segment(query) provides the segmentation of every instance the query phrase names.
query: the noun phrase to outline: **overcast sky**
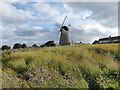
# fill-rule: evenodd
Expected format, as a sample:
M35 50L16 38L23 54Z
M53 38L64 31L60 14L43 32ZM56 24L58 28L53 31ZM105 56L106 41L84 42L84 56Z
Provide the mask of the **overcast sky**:
M58 43L59 39L58 32L59 34L59 29L57 26L61 25L61 24L63 20L66 15L68 16L66 20L65 25L71 25L70 31L70 35L71 41L81 42L79 41L81 41L85 43L91 43L95 40L101 38L108 37L109 35L113 36L117 36L118 34L118 3L116 2L5 2L0 3L0 14L1 20L0 19L0 24L2 24L2 26L0 26L0 30L2 33L2 42L0 45L7 45L12 46L16 43L21 43L21 44L25 43L29 46L33 45L34 43L38 45L40 45L50 40L52 40L56 42L54 43Z

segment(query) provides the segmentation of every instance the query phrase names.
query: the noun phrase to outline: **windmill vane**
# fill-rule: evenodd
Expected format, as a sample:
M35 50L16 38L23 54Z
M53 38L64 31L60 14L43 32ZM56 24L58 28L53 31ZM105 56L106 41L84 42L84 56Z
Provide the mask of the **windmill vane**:
M61 27L62 27L67 17L67 15L64 19Z

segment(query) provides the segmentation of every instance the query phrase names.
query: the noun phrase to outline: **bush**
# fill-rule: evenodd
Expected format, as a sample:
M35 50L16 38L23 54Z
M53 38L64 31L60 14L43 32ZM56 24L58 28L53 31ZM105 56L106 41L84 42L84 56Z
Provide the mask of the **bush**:
M39 47L35 44L33 44L32 47Z
M3 45L2 48L2 50L8 50L12 47L5 45Z
M17 49L22 48L22 45L18 43L16 43L15 45L14 43L13 49Z
M22 45L18 43L16 43L15 45L14 43L13 49L25 48L27 48L27 45L25 44Z
M39 47L51 46L55 46L57 45L53 42L55 41L49 41L44 44Z
M27 46L28 45L24 44L23 43L22 48L27 48Z

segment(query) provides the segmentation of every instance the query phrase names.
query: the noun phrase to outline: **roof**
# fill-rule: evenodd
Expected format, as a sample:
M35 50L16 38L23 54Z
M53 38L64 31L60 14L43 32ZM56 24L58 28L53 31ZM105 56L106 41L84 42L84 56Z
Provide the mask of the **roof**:
M102 38L98 40L101 41L99 40L104 40L115 39L119 39L120 41L120 36L116 36L114 37Z
M69 28L66 26L62 26L60 30L61 32L63 28L65 30L68 31L69 31Z

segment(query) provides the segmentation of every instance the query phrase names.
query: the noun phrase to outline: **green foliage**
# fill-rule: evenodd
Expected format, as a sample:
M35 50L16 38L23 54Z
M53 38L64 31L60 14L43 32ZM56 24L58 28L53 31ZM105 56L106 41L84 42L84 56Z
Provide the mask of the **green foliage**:
M14 43L13 49L18 49L23 48L27 48L27 45L25 44L21 45L23 44L17 43L15 45Z
M4 50L8 50L12 47L5 45L3 45L1 49Z
M55 46L57 45L53 42L55 41L49 41L44 44L39 47L47 47L51 46Z
M23 43L22 48L27 48L27 46L28 45L24 44Z
M13 49L17 49L22 48L22 45L18 43L16 43L15 45L14 43Z
M33 44L32 47L39 47L35 44Z
M2 66L2 71L6 76L2 78L4 83L2 87L5 88L87 88L91 89L96 88L117 88L118 90L119 78L119 72L118 65L119 61L116 57L118 48L118 44L99 44L97 45L85 45L65 46L48 47L42 48L33 48L22 50L18 50L4 51L2 56L2 62L3 68ZM13 80L15 81L13 83L12 79Z

